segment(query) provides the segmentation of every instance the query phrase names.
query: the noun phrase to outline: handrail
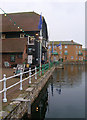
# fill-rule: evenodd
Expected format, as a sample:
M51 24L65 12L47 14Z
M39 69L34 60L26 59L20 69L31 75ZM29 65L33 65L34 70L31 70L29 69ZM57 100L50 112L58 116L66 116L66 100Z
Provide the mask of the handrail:
M8 90L13 87L19 84L20 84L20 90L23 90L23 87L22 84L23 86L22 82L23 82L28 79L29 79L29 84L31 84L31 79L34 75L36 80L37 79L37 75L38 73L42 73L43 75L49 68L50 67L54 66L53 65L53 63L49 63L51 64L47 63L47 64L44 64L40 67L36 67L36 65L34 69L29 68L29 70L25 72L22 72L22 70L19 71L21 72L13 76L11 76L6 78L6 77L5 73L3 79L0 80L0 82L4 82L4 87L3 88L0 92L0 94L3 93L4 93L4 95L3 102L7 102L6 94L7 90ZM17 83L10 85L12 86L6 87L6 84L8 80L13 78L17 77L20 76L20 81L16 82ZM27 78L24 78L23 80L23 75L27 73L29 73ZM32 71L34 71L33 75L32 72ZM38 74L40 75L42 74Z

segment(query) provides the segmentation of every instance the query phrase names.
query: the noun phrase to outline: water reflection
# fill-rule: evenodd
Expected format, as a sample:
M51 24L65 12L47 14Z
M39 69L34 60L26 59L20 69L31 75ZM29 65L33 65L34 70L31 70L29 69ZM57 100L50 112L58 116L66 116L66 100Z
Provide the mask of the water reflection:
M26 112L23 118L21 119L24 120L36 120L34 119L40 120L44 120L46 111L47 111L48 101L48 92L47 88L48 84L47 83L40 93L38 97L34 102L31 107L31 111L32 109L31 114L31 118L29 118L30 116L28 118L28 114Z
M37 118L39 120L45 120L47 118L84 118L85 116L85 73L87 73L87 71L85 71L85 66L81 65L66 65L65 64L64 69L56 69L53 74L44 88L41 92L39 96L33 104L32 107L32 113L31 117L34 119Z

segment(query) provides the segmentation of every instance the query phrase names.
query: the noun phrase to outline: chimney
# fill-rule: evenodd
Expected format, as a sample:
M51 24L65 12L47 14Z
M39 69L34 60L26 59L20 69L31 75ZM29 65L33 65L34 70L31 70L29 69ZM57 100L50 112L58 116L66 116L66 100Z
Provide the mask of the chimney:
M73 40L70 41L73 42Z

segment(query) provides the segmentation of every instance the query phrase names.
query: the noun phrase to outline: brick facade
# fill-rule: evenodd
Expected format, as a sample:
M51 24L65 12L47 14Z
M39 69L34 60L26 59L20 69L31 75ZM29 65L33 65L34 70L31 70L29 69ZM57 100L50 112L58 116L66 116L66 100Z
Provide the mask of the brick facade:
M60 42L56 43L58 42L54 42L53 45L53 53L57 53L53 55L52 52L52 43L51 41L48 45L48 59L51 59L51 61L55 61L53 60L60 61L58 60L63 59L64 62L69 61L73 61L71 62L76 61L83 61L82 46L81 44L76 43L73 41L67 41L69 42L64 41L60 41ZM56 46L60 43L61 43L61 46L57 46L59 47Z

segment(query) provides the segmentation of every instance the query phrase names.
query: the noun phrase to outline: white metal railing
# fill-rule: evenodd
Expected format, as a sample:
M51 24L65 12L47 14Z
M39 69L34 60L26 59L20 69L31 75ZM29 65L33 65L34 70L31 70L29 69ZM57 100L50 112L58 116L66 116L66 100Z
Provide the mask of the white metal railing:
M36 80L37 78L38 71L37 73L37 71L38 67L37 69L35 65L35 69L32 69L32 71L30 67L29 70L30 71L22 72L22 70L20 70L20 73L13 76L12 76L6 78L6 74L3 75L3 79L0 80L0 83L3 82L3 90L0 91L0 95L1 93L5 93L4 94L3 102L7 102L7 99L6 94L7 90L8 90L13 87L19 84L20 84L20 90L23 90L22 84L23 86L22 82L23 82L28 79L29 79L29 84L31 84L31 79L34 75ZM19 81L12 85L8 87L6 87L6 84L7 80L11 79L12 78L18 77L19 75L20 77L20 81ZM27 74L25 73L29 73L29 76L28 77L23 79L23 74ZM33 74L30 72L35 71L35 73ZM41 72L41 71L40 70L40 72Z
M36 67L36 65L34 69L29 68L29 71L23 72L21 68L20 73L13 76L7 77L6 79L6 74L3 75L3 79L0 80L0 83L3 82L3 88L0 92L0 94L3 93L4 93L3 100L3 102L7 102L7 95L6 94L7 90L8 90L13 87L19 84L20 84L20 88L18 89L23 90L23 82L28 79L30 81L27 83L31 84L31 79L34 75L35 77L35 81L37 78L37 76L38 72L41 77L41 70L43 75L44 73L47 69L50 69L48 68L53 66L52 65L50 62L50 67L48 62L48 64L44 64L42 68L42 66L40 67ZM19 76L20 78L20 80L14 84L13 84L8 87L6 87L7 80L17 77ZM28 76L28 77L23 79L23 74L26 74L27 72ZM34 71L34 74L31 73ZM37 70L38 70L38 71L37 72Z

